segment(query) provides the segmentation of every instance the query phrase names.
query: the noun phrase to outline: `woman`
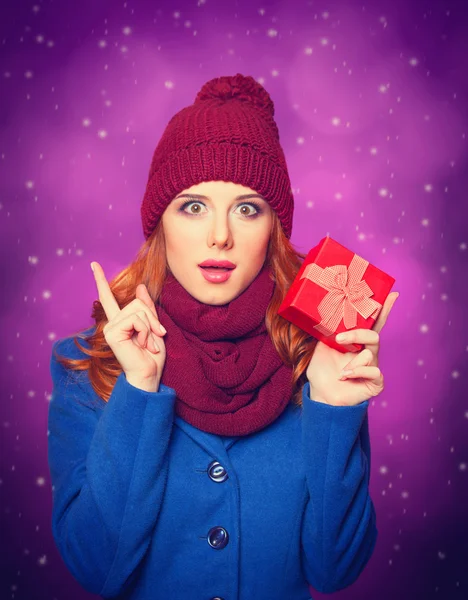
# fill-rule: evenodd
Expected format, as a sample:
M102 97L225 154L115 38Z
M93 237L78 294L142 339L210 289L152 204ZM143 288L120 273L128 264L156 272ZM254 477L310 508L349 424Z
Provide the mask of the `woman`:
M95 326L78 335L84 346L67 337L54 345L50 367L54 386L49 412L49 460L53 493L52 532L66 567L85 589L106 598L153 599L233 599L304 600L310 598L309 585L326 594L353 584L371 557L377 537L375 511L369 494L370 452L367 410L369 398L383 390L383 378L377 366L378 334L393 303L387 301L373 331L353 330L354 341L368 345L360 354L340 354L279 317L277 311L304 258L290 243L293 209L291 186L269 95L254 79L239 74L207 81L192 104L172 117L155 151L141 210L145 243L135 261L109 284L99 263L92 264L99 297L93 307ZM356 366L354 379L339 380L340 369ZM199 266L206 261L230 261L229 269Z

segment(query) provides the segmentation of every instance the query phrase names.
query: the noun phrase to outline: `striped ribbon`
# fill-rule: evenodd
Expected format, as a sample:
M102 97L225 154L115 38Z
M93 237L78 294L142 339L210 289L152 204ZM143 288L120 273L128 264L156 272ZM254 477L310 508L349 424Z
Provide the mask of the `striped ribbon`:
M322 322L313 327L327 337L335 332L341 320L343 319L345 328L351 329L356 327L358 311L365 320L370 316L376 319L382 308L382 304L370 298L374 293L362 277L369 263L355 253L348 268L344 265L335 265L322 268L314 263L307 265L300 279L306 278L329 291L318 305L318 311Z

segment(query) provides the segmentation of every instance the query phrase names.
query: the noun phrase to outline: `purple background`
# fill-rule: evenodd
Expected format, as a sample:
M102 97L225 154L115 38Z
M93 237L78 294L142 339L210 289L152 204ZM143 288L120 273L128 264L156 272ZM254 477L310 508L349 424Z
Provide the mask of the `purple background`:
M133 259L143 239L139 211L152 153L173 113L192 103L202 84L214 77L240 72L255 77L271 94L296 200L292 241L301 252L309 251L326 233L396 278L394 289L401 294L381 335L380 363L387 387L369 406L372 447L371 492L377 511L379 538L374 555L358 582L336 596L349 599L468 598L467 439L468 432L466 287L468 247L467 168L467 74L468 26L462 3L354 2L213 2L62 2L14 2L1 17L1 153L0 240L3 273L0 431L2 444L0 482L3 549L0 598L79 600L90 596L69 574L55 546L50 529L51 493L47 461L47 414L52 385L48 367L53 341L91 325L91 305L97 294L89 262L98 260L110 279Z

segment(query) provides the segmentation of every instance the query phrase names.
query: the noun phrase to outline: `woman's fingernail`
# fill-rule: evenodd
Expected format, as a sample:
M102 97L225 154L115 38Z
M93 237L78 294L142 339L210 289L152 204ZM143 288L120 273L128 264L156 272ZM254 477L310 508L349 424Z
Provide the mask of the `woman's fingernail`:
M151 334L155 350L153 351L156 353L160 352L160 351L157 344L157 339L156 337L153 333Z
M336 340L340 342L341 341L345 341L347 336L346 335L345 333L341 333L336 336Z
M167 333L166 329L161 325L163 324L159 324L160 329L163 334Z
M351 369L347 369L349 370L342 370L340 374L340 379L349 375L353 373L353 370Z

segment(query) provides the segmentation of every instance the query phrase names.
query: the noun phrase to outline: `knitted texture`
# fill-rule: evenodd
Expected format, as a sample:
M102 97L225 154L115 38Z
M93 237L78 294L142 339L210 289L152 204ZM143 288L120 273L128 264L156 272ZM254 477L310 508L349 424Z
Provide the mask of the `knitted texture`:
M294 203L285 156L279 141L278 129L274 119L274 104L266 90L251 77L238 74L213 79L205 83L197 95L194 104L184 108L171 118L153 154L147 185L141 207L141 215L145 240L151 235L165 209L178 194L195 184L207 181L224 181L237 183L249 187L263 196L277 214L286 237L291 237Z

